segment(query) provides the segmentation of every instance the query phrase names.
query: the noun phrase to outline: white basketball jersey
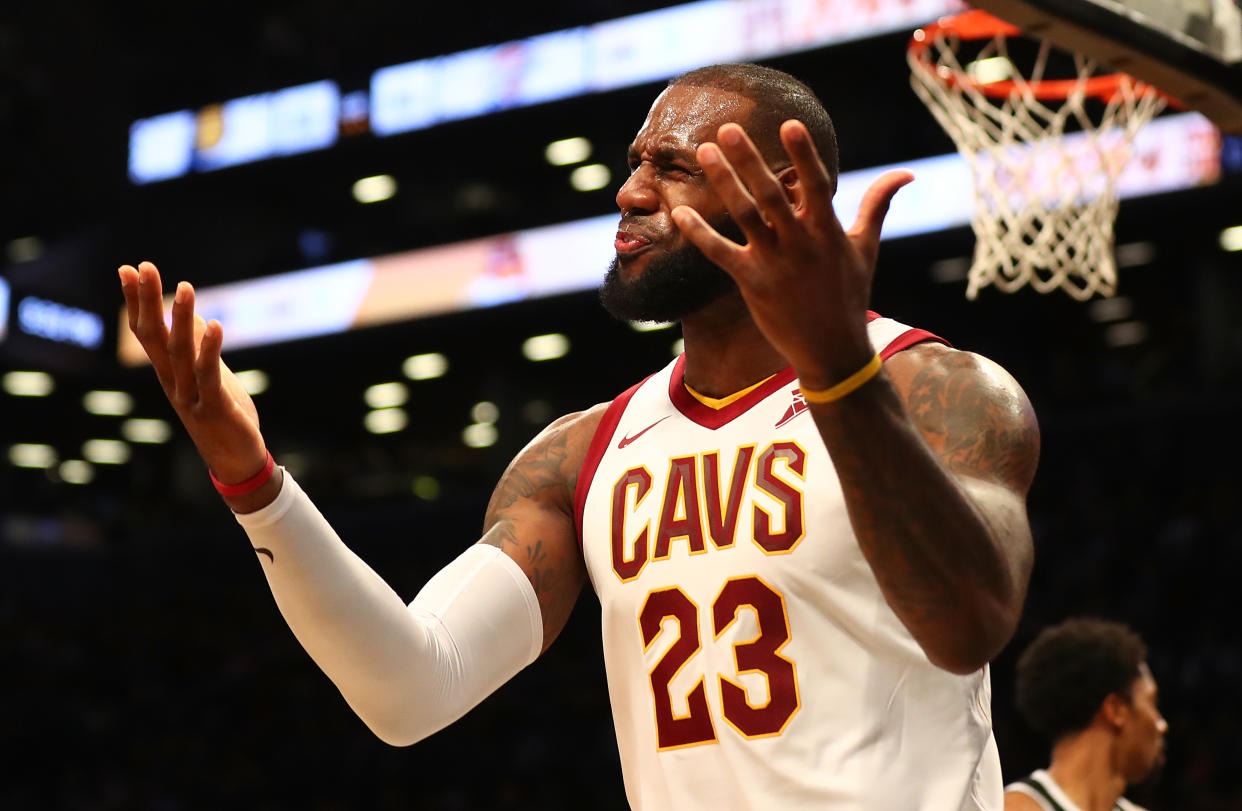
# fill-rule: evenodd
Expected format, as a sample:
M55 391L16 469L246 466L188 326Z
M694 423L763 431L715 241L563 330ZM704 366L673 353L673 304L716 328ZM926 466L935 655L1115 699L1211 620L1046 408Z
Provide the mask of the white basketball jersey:
M790 368L718 411L694 399L682 382L684 356L614 400L595 435L576 490L579 530L586 567L602 606L603 649L627 796L634 810L669 811L754 809L860 811L957 811L1002 808L1002 774L991 730L988 671L960 677L933 666L887 604L853 534L837 476ZM870 314L869 335L883 358L934 336Z

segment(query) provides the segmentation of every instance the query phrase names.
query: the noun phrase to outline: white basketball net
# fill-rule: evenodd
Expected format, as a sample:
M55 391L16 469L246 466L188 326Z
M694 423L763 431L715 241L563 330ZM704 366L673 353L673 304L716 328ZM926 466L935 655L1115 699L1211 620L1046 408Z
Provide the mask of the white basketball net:
M1008 293L1028 284L1041 294L1060 288L1082 301L1098 293L1110 297L1116 290L1116 267L1113 255L1113 226L1117 211L1116 180L1127 161L1134 136L1166 103L1154 90L1126 76L1094 122L1089 115L1087 80L1096 73L1096 63L1080 55L1073 56L1078 78L1064 100L1047 102L1036 97L1035 86L1044 79L1050 44L1042 42L1029 78L1012 71L1013 89L1006 98L989 98L959 61L960 37L940 32L922 51L909 50L912 86L971 165L976 203L972 223L977 242L966 295L973 300L980 289L991 284ZM1006 38L1000 34L984 44L974 61L997 57L1009 60ZM1065 134L1068 122L1076 122L1082 132Z

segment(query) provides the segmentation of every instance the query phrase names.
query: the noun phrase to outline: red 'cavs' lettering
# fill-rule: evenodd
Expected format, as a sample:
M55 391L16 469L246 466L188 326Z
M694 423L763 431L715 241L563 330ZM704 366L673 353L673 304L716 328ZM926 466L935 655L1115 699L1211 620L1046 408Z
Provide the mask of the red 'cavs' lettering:
M755 449L752 444L738 449L723 510L721 503L719 456L717 452L705 453L702 458L705 502L709 533L716 548L725 548L733 545L747 475Z
M617 482L613 489L611 532L611 544L613 569L624 582L637 576L647 562L649 539L649 524L645 525L641 531L633 538L633 553L627 557L625 548L626 540L624 536L627 495L631 487L638 488L634 504L636 510L651 489L652 479L651 475L644 467L629 469Z
M698 495L698 480L696 472L696 456L687 456L670 459L670 470L661 512L653 558L659 560L668 558L671 540L686 537L691 554L705 551Z
M716 549L732 548L753 469L752 513L752 540L768 554L786 553L793 549L805 534L804 497L800 482L805 480L806 452L793 441L778 441L769 445L756 457L754 445L738 447L726 492L723 488L718 451L670 459L653 546L649 519L638 533L627 537L626 519L636 517L640 506L650 490L654 479L645 467L629 468L613 486L611 510L611 552L614 571L624 583L635 578L648 562L668 559L674 542L684 538L690 555L705 552L704 512L707 533ZM778 463L798 479L776 475ZM775 501L779 507L773 515L763 505Z
M779 532L772 532L772 516L757 503L754 508L754 541L769 553L790 551L805 534L802 490L775 476L773 468L775 461L781 461L801 479L805 479L806 452L795 443L785 441L772 443L760 454L756 471L756 483L757 487L781 502L784 508L783 529Z

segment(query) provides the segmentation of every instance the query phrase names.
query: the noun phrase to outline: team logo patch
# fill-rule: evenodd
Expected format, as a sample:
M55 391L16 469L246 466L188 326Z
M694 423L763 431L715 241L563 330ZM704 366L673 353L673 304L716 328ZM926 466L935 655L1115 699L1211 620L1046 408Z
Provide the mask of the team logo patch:
M783 426L800 414L808 410L809 407L799 388L794 388L791 392L793 399L792 403L781 418L774 427L779 428Z

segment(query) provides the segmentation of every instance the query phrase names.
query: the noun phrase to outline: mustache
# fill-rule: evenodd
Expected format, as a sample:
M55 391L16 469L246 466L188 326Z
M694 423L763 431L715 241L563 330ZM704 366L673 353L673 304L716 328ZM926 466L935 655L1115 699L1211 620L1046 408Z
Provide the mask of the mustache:
M681 232L674 223L661 227L654 215L622 214L618 224L618 230L631 232L654 240L665 236L671 232ZM704 218L707 224L723 236L740 245L746 245L748 242L743 231L736 223L728 212L708 218Z

